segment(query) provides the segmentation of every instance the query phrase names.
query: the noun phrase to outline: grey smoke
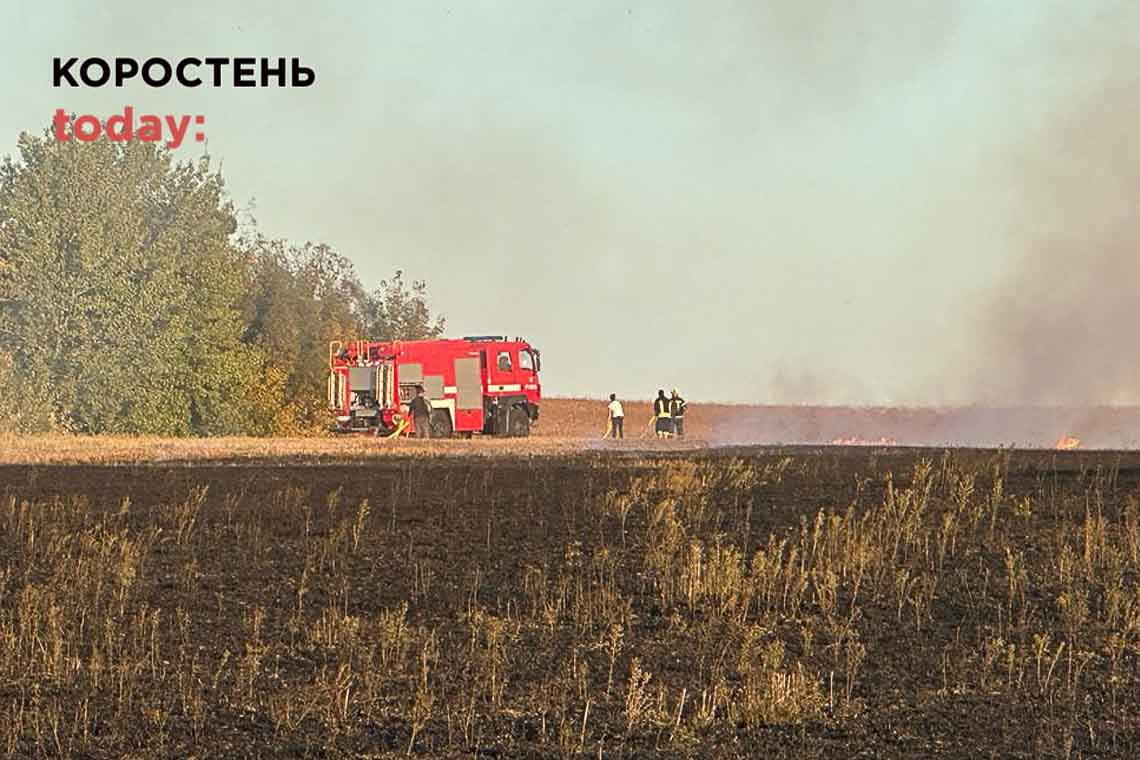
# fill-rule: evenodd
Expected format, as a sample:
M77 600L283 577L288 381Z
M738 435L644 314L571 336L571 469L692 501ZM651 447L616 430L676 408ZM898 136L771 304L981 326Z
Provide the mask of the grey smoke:
M1140 38L1134 33L1140 20L1140 6L1124 2L1079 19L1059 18L1035 45L1036 59L1010 61L1010 67L1025 67L1024 83L1014 86L1010 97L1033 106L1017 116L1019 129L991 169L996 181L1008 185L1013 197L1003 239L1014 255L1012 266L988 291L976 318L968 324L977 336L978 351L972 353L972 382L980 399L1053 404L1140 402L1140 359L1135 351L1134 327L1140 314L1140 218L1137 214L1140 167L1136 113L1140 100Z
M551 394L637 397L676 385L695 401L879 404L1140 402L1131 328L1137 306L1132 203L1140 170L1133 140L1140 5L1120 2L1018 3L805 0L519 3L508 13L489 2L440 5L356 1L250 5L211 0L166 11L138 1L75 7L14 0L0 6L8 71L0 134L10 151L20 130L39 131L55 107L109 114L130 102L140 111L205 113L210 147L239 203L256 196L258 221L268 235L327 242L353 260L365 278L375 282L398 268L428 281L431 298L456 333L523 332L544 349L544 383ZM309 91L51 90L43 39L64 55L298 55L317 68L319 85Z

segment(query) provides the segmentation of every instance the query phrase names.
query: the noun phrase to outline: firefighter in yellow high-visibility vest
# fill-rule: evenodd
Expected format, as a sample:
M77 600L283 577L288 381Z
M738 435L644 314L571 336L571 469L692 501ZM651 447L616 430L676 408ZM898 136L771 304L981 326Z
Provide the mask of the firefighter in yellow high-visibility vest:
M664 390L662 389L658 391L658 395L654 402L653 410L655 419L655 428L657 437L662 438L669 438L673 435L674 429L670 399L666 397Z
M680 395L678 390L674 388L671 396L670 405L674 428L673 432L675 436L679 438L684 437L684 417L687 407L685 400Z

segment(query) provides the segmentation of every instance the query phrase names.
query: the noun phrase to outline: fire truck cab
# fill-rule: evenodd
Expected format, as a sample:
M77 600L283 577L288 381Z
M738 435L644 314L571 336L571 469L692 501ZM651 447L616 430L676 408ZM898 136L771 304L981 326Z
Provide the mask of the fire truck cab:
M383 434L430 432L431 437L472 436L475 432L499 436L527 436L538 417L541 392L539 377L541 353L522 338L510 340L503 336L473 336L464 338L414 341L334 341L329 348L328 402L335 419L334 432ZM416 431L407 406L420 386L431 407L431 431Z

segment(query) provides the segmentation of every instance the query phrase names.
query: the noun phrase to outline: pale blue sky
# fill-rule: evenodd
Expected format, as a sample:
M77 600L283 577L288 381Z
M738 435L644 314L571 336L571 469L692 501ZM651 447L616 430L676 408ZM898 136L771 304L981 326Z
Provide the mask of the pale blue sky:
M1067 111L1120 69L1111 44L1134 64L1131 5L1072 2L787 2L523 3L342 2L50 3L7 0L0 9L4 61L0 153L12 153L19 131L43 129L56 107L108 116L130 103L140 112L205 114L209 145L240 205L255 197L259 227L270 236L327 242L352 259L368 283L399 269L428 282L434 306L446 314L450 335L497 332L526 335L544 350L545 385L549 393L643 397L676 384L693 399L749 402L918 403L978 400L995 384L987 372L1020 351L986 336L1001 278L1021 271L1031 254L1024 226L1054 207L1026 197L1026 176L1054 167L1052 135ZM299 56L317 70L318 84L310 89L52 89L53 56ZM1134 390L1135 373L1108 383L1050 393L1116 401ZM1031 375L1015 358L1002 377ZM1008 393L1024 392L1025 378L1009 381ZM179 156L197 156L202 146L188 143ZM1066 361L1048 351L1033 361ZM1015 322L1035 322L1023 308Z

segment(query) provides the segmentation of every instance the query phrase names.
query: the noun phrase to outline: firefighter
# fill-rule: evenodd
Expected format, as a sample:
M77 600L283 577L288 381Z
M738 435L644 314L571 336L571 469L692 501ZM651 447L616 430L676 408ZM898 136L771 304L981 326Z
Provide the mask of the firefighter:
M617 399L615 394L611 393L608 407L610 419L610 432L614 438L624 438L623 428L624 418L624 413L622 405Z
M659 389L657 397L654 402L654 407L655 429L658 438L668 438L672 436L674 428L671 410L670 400L666 397L663 389Z
M415 396L409 403L409 414L412 418L414 431L417 438L431 438L431 407L428 401L424 396L424 390L422 386L417 386Z
M686 403L675 387L672 391L670 402L670 408L674 429L674 434L678 437L684 437L684 416L686 409Z

